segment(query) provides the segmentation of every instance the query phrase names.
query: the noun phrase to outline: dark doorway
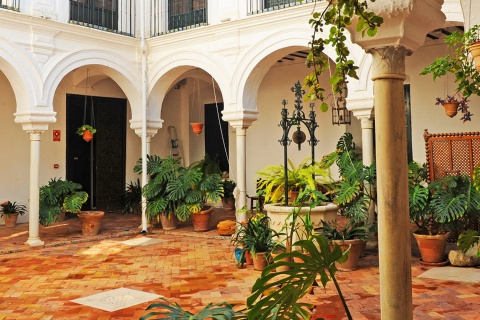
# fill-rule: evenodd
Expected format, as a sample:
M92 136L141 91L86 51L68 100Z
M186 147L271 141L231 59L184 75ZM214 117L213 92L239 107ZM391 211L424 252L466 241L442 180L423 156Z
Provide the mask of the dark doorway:
M84 206L84 210L93 209L108 211L121 209L123 205L122 195L125 187L126 121L126 99L110 98L67 94L66 105L66 178L82 185L84 190L89 194L89 200ZM76 132L77 128L81 126L85 117L87 124L93 124L97 130L92 141L86 143Z
M228 154L229 146L228 123L221 119L221 113L224 108L223 103L218 103L218 115L217 112L216 104L209 104L205 105L205 153L212 159L218 158L220 166L222 171L229 171ZM219 124L219 119L220 117L221 130ZM223 134L223 141L222 138L222 132ZM224 147L224 141L225 143L225 150Z

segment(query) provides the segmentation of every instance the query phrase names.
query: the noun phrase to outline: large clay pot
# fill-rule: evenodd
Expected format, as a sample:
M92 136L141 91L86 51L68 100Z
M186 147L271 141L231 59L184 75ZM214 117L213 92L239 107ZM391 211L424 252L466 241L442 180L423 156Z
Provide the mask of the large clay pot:
M333 240L331 244L332 248L335 243L339 245L342 251L346 251L350 246L350 250L349 252L347 261L342 264L335 262L336 268L341 271L352 271L357 269L360 256L363 247L365 242L359 239L355 239L351 240Z
M98 235L101 226L101 222L104 216L104 212L102 211L83 211L77 214L80 220L81 220L82 228L82 234L85 236L91 236Z
M17 219L19 214L17 213L12 213L8 214L4 213L3 216L5 223L5 227L10 228L15 227L16 225Z
M177 229L178 225L178 220L175 214L171 213L169 214L160 214L160 218L163 230L172 230Z
M446 244L450 233L437 235L425 235L414 233L414 236L417 242L421 256L422 261L425 263L440 263L446 261L445 253L446 249Z
M191 215L192 223L193 221L194 231L199 232L209 231L209 224L211 216L212 213L214 208L213 207L209 207L209 209L198 212Z
M262 271L268 265L267 254L266 252L257 252L256 255L253 256L253 261L254 269L260 271Z

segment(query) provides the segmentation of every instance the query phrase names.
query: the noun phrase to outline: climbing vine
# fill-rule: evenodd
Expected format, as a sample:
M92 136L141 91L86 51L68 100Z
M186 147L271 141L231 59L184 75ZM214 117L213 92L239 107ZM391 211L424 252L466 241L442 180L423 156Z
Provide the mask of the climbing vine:
M337 55L335 69L330 74L330 79L329 83L332 88L333 94L341 94L345 89L348 82L348 77L358 79L356 70L358 69L353 60L349 58L350 51L346 44L347 37L348 33L346 27L356 23L356 31L361 33L362 37L366 35L372 37L376 35L379 27L383 22L383 18L368 10L368 2L375 2L375 0L327 0L328 4L321 12L315 11L309 22L314 30L310 44L310 52L307 58L307 66L312 68L312 72L305 79L305 85L308 89L305 99L313 101L319 99L321 102L320 110L324 112L328 110L328 105L325 101L328 96L324 96L325 90L321 85L319 79L321 75L329 69L329 59L324 53L325 48L329 46L333 47ZM329 29L328 37L322 37L323 31Z

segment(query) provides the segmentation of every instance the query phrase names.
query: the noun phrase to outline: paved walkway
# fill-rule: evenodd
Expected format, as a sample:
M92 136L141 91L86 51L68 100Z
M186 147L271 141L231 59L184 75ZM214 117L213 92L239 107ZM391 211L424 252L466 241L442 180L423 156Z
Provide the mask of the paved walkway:
M182 224L179 229L169 232L154 229L144 237L139 234L140 216L108 213L100 237L82 238L78 221L74 218L41 230L41 238L47 245L43 248L31 249L23 244L26 240L28 227L24 224L10 230L0 225L0 319L137 319L146 313L145 308L152 302L145 302L114 311L106 311L77 303L73 300L120 288L132 289L163 296L189 310L196 310L212 302L226 301L241 306L249 295L251 287L260 273L249 266L247 269L237 269L234 264L228 238L216 236L216 229L205 233L194 233L190 224ZM415 256L412 260L414 319L480 319L480 284L437 280L417 277L429 269L419 265L419 259ZM354 319L380 319L378 261L377 252L367 252L358 270L351 272L338 272L338 278ZM315 316L327 319L346 319L340 302L331 285L325 290L319 288L307 298L317 305ZM107 304L125 306L131 297L127 294L115 294L98 300ZM234 218L233 212L215 211L212 229L220 219Z

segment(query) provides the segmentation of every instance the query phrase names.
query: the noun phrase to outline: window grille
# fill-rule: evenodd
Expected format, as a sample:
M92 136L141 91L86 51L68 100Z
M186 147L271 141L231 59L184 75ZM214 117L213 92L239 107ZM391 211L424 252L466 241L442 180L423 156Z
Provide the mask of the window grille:
M207 14L208 0L155 0L151 2L151 36L157 36L163 34L192 28L208 24L207 23L208 12Z
M134 36L135 16L135 0L70 0L70 22L73 23L102 30L109 31L131 36Z
M19 11L20 4L20 0L0 0L0 9L5 9L15 11Z
M312 3L316 0L300 0L302 1L296 0L265 0L261 1L257 0L249 0L248 5L248 14L254 14L282 9L300 5L307 3Z

